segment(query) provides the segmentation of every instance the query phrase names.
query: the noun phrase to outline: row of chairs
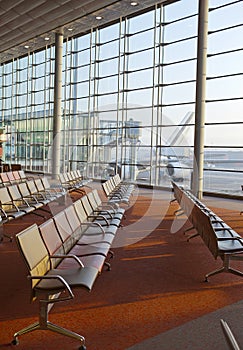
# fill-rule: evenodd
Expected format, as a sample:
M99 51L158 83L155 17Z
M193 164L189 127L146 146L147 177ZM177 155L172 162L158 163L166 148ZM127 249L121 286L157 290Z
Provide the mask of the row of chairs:
M14 184L21 183L19 182L24 182L28 180L35 178L27 175L24 170L17 170L15 171L1 172L0 175L0 185L1 187L8 186Z
M120 174L116 174L102 184L103 191L110 202L121 203L129 204L130 198L133 192L135 187L134 184L130 183L126 183L122 181L119 175Z
M13 344L17 344L20 335L39 329L54 331L78 340L81 344L80 349L85 350L85 340L83 336L53 324L48 321L48 314L51 308L56 302L65 301L74 298L72 288L77 287L91 290L97 277L101 272L104 265L110 266L108 261L113 255L111 249L118 227L117 223L114 219L122 218L122 211L115 206L102 202L97 190L93 190L40 225L34 224L30 226L16 235L16 240L20 251L23 256L29 270L29 277L31 281L31 291L33 300L38 298L39 302L39 321L19 331L14 334ZM90 205L93 209L92 214L88 215Z
M175 212L179 213L184 212L193 226L186 230L196 229L196 233L189 236L189 239L194 237L200 235L216 260L219 255L223 262L223 266L209 273L205 277L205 281L208 281L208 277L222 272L230 272L237 275L243 276L243 273L229 266L230 260L234 258L242 260L243 246L243 238L228 225L216 214L190 192L176 185L176 183L172 182L175 200L180 204L180 209ZM225 336L228 343L232 349L239 350L240 348L227 322L222 319L220 321Z
M93 180L89 179L84 179L84 178L80 170L74 170L76 171L72 171L59 174L59 180L63 188L69 191L77 191L82 193L85 194L85 190L84 187L88 187L89 189L88 183L89 183Z
M175 198L180 206L180 210L185 213L192 225L192 228L196 230L196 234L193 234L190 238L200 235L200 236L212 255L216 260L219 256L223 262L221 267L205 275L205 281L208 281L208 277L224 272L229 272L243 277L243 272L242 272L230 267L230 260L243 260L243 238L216 214L189 191L179 187L176 183L172 182Z
M0 211L3 222L4 223L17 218L24 216L24 215L32 212L38 215L43 216L35 211L38 209L45 210L43 207L53 201L60 199L66 193L61 189L51 187L47 177L40 177L32 180L26 180L15 184L7 185L9 186L0 187Z
M85 186L89 187L88 184L92 180L84 179L83 178L83 177L79 169L75 171L67 172L68 173L63 173L59 175L60 186L66 191L71 190L76 190L82 193L85 193L84 188ZM25 171L24 170L21 170L17 171L12 171L4 172L0 173L0 186L3 187L21 183L21 182L25 182L29 180L34 180L35 178L34 176L26 175Z

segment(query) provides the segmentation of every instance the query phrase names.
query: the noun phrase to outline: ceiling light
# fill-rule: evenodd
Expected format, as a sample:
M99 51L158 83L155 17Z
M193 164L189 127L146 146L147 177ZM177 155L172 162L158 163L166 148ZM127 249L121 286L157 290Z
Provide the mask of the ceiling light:
M28 49L29 47L29 45L25 45L24 48Z
M49 41L50 40L49 37L45 37L44 39L45 41Z
M133 1L129 4L132 6L137 6L138 4L138 2L134 1Z
M73 29L72 28L68 28L68 31L72 31Z
M97 21L98 20L100 20L104 17L100 16L96 16Z

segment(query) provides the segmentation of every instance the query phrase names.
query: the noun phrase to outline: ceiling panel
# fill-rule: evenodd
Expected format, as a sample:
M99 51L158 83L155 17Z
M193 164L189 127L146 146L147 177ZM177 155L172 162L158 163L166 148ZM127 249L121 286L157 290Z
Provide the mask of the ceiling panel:
M131 6L130 0L67 0L0 0L0 63L8 61L19 56L24 56L27 52L25 46L28 46L31 51L44 47L48 43L44 40L45 36L50 38L49 44L54 43L55 32L61 28L66 36L82 34L82 32L86 32L92 28L108 23L122 17L138 12L140 12L147 8L155 5L158 1L150 0L139 0L137 6ZM168 3L181 0L160 0L160 3ZM95 19L99 13L103 17L100 22ZM71 26L72 32L68 31Z

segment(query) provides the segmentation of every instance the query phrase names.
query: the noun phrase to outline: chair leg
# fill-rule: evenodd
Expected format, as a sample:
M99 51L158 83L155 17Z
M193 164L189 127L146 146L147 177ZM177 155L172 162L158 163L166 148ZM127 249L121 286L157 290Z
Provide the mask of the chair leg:
M9 239L10 243L11 241L12 243L13 237L8 235L4 233L3 236L4 237L8 239Z
M191 241L189 240L195 237L199 236L199 233L194 233L196 234L192 234L188 236L187 241L187 242Z
M35 330L40 329L40 325L39 322L36 322L22 329L14 334L14 340L11 342L14 344L18 344L18 336L31 332Z
M104 264L106 267L107 265L107 271L110 271L111 269L111 264L109 262L105 261Z
M54 324L48 321L47 320L47 324L45 329L61 334L75 339L78 340L84 345L85 341L84 337L76 333L66 329L60 326ZM43 329L42 327L41 329Z
M110 259L113 259L114 257L114 252L110 250L108 251L110 252L108 252L110 256Z
M12 342L13 345L17 345L19 343L18 340L18 336L37 330L48 330L67 336L75 339L81 342L81 347L80 349L84 350L86 349L85 344L85 338L82 336L76 333L62 327L54 324L48 321L48 312L50 309L50 302L49 304L47 300L40 300L39 303L39 321L32 324L22 329L14 334L14 338Z
M205 282L208 282L208 278L211 276L218 274L225 271L225 267L224 266L211 272L205 275Z
M3 241L4 237L7 238L11 243L13 239L13 237L8 235L9 234L4 233L3 225L2 227L0 224L0 243Z
M240 271L230 267L229 265L231 256L230 254L224 254L223 259L223 266L220 268L209 273L205 276L205 282L209 281L208 280L208 277L218 274L222 272L227 272L243 277L243 272Z

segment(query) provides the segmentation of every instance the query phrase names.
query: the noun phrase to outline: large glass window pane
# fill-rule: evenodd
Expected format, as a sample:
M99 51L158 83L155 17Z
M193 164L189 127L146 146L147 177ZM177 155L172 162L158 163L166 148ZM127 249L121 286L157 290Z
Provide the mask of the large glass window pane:
M214 123L235 122L242 122L243 100L243 99L238 99L240 100L231 100L212 102L207 104L206 109L206 123ZM229 118L230 115L230 120Z

